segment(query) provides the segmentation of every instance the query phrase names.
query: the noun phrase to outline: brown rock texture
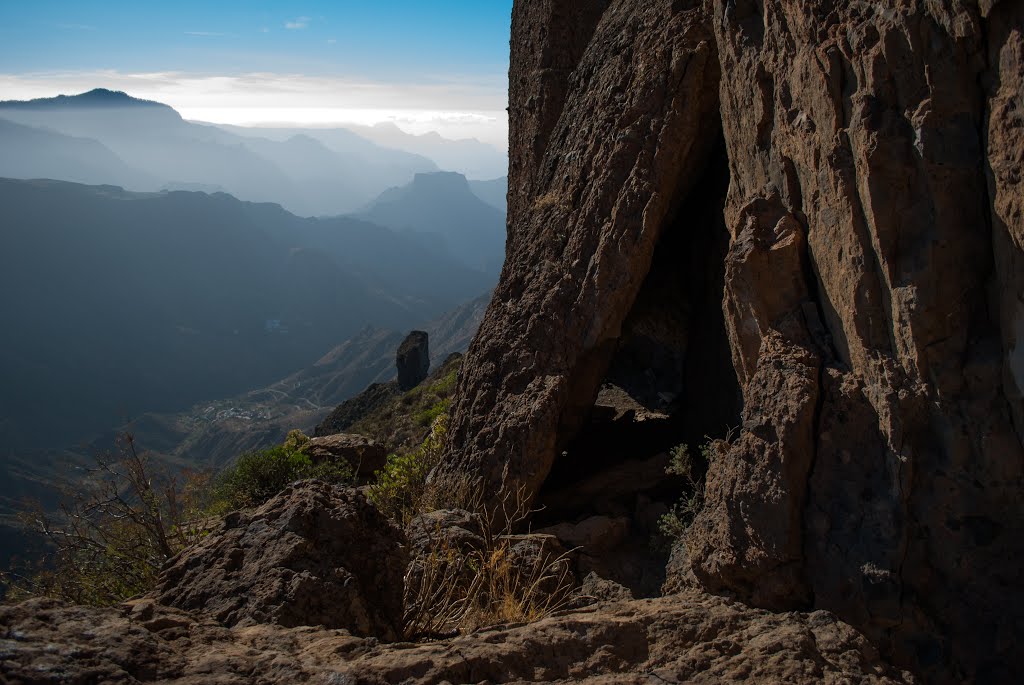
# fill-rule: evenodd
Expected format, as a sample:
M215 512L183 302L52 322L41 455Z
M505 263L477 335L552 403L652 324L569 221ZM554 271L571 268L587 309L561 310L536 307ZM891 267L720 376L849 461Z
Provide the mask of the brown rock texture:
M151 596L163 605L202 613L227 626L271 623L286 626L320 626L346 629L358 635L395 639L401 634L403 575L407 560L403 536L358 491L305 480L290 487L255 510L230 513L221 528L175 558L161 574L159 586Z
M1024 156L1024 11L1020 2L799 2L795 0L520 0L514 5L510 86L510 171L508 255L500 283L464 364L450 426L451 450L442 470L482 474L493 488L523 486L535 494L581 426L637 319L652 328L650 292L671 301L661 264L712 270L690 254L719 220L729 233L720 300L733 363L720 371L742 390L741 427L728 448L708 464L706 505L687 537L685 562L673 566L692 583L776 610L816 607L831 610L863 631L890 657L936 681L1014 682L1024 673L1016 636L1024 622L1024 449L1024 281L1021 167ZM686 357L698 350L699 327L664 315L660 339ZM727 160L728 192L718 206L704 183L722 155ZM702 388L681 387L676 411L700 411Z
M327 436L314 437L304 446L302 451L309 456L314 463L327 460L344 460L350 464L355 472L361 476L370 476L386 464L387 452L384 447L372 439L361 435L341 433Z
M649 270L659 229L668 216L681 184L698 177L718 133L718 68L711 31L700 8L674 10L681 3L636 1L605 3L519 2L514 6L510 103L510 217L506 266L460 378L458 400L450 429L458 458L451 466L476 473L497 484L506 470L512 479L538 489L550 469L561 440L579 426L591 405L626 316ZM580 49L598 15L590 42L605 49Z
M528 625L495 626L444 642L385 645L338 630L270 625L225 627L213 621L140 599L112 609L73 608L51 600L37 600L0 608L0 682L21 685L54 685L68 683L163 683L179 685L225 685L313 683L363 684L394 683L649 683L653 682L838 684L879 685L914 682L912 678L881 663L876 649L862 636L827 612L774 614L696 592L654 600L626 601L570 612Z

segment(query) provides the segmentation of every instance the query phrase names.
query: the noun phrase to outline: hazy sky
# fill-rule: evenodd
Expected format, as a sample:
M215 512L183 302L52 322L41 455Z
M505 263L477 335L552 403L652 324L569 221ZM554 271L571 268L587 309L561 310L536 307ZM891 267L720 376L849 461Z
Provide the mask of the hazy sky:
M412 133L435 129L447 137L476 137L504 148L507 140L507 77L511 0L390 0L386 3L346 0L298 2L187 0L159 3L146 1L34 0L30 2L0 1L0 99L23 99L81 92L98 86L126 91L135 96L167 102L188 118L225 123L289 123L318 124L393 121Z

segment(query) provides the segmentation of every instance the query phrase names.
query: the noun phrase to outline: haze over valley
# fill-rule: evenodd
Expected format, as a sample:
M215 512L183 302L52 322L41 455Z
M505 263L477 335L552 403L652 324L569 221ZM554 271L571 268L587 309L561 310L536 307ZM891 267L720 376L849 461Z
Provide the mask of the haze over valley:
M336 215L361 210L387 189L409 183L415 174L442 170L460 173L475 181L490 181L504 177L508 157L495 147L475 140L447 140L435 134L407 135L392 124L346 128L267 128L209 124L186 121L172 107L110 90L96 89L81 94L32 100L0 102L0 142L7 153L0 160L0 175L13 178L52 178L91 184L113 184L132 190L188 189L227 192L243 200L277 203L300 216Z
M177 468L216 468L243 451L276 444L291 427L309 430L331 409L372 382L394 376L394 352L405 331L421 327L433 333L432 349L437 359L466 348L502 267L505 237L506 153L482 142L406 133L393 124L343 127L246 127L187 121L168 105L97 87L78 94L0 103L0 307L5 323L0 332L0 451L3 455L0 520L9 522L27 496L55 506L59 485L73 481L95 453L110 449L119 430L131 430L152 454ZM20 539L0 544L0 558L20 548Z

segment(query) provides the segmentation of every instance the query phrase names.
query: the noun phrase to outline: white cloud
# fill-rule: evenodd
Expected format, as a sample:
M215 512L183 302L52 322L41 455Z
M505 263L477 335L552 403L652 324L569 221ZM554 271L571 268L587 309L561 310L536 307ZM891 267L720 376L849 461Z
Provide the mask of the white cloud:
M83 92L98 87L124 91L138 98L166 102L188 119L241 125L284 124L326 126L350 123L368 125L390 122L413 134L435 131L448 138L477 138L504 150L507 146L507 95L505 74L497 74L487 79L435 76L427 83L395 83L343 77L308 76L299 74L255 73L232 75L217 75L176 72L128 73L113 71L22 74L0 74L0 90L6 99L28 99Z
M333 38L326 40L327 43L332 45L337 43L337 40Z
M185 35L205 37L217 37L226 36L227 34L221 32L201 31L185 31L184 33Z
M310 18L306 16L302 16L287 22L283 25L287 29L295 30L300 29L304 29L308 27L310 20Z

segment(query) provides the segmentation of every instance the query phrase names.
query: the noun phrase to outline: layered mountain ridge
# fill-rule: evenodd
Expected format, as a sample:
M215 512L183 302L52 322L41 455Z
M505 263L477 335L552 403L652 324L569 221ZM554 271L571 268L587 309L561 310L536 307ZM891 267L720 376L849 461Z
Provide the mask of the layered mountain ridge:
M51 178L92 184L113 183L137 191L154 191L167 185L190 184L217 187L243 200L279 203L295 214L306 216L338 215L360 210L384 190L410 182L416 173L446 170L466 173L475 178L495 178L491 170L504 168L504 153L481 143L432 138L429 146L420 145L420 138L395 132L376 141L346 128L250 128L185 121L175 109L161 103L137 99L125 93L96 89L82 94L25 101L0 101L0 142L14 154L4 155L2 175L18 178ZM442 165L418 151L427 151L442 160ZM481 155L492 159L481 163Z

